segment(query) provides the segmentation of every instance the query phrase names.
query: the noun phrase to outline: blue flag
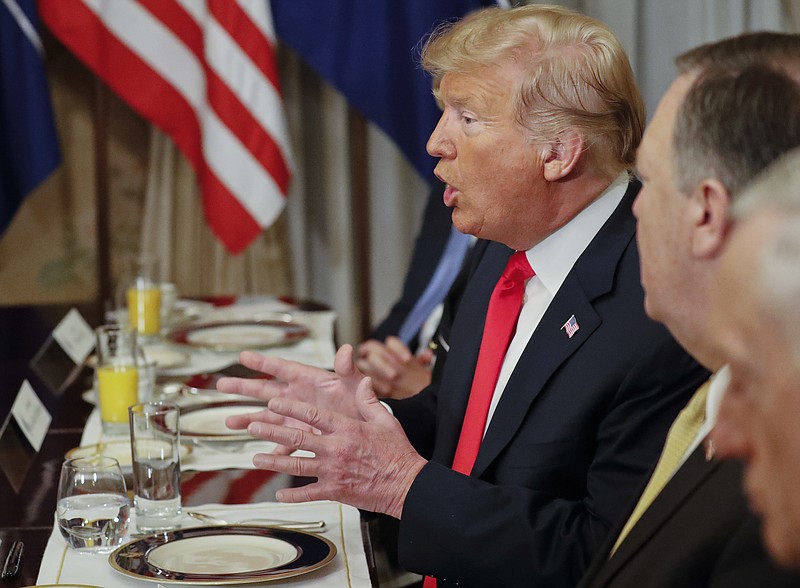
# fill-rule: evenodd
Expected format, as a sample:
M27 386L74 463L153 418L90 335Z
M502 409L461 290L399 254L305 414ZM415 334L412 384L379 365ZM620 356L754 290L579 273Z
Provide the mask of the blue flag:
M37 29L37 17L34 0L1 0L0 5L0 234L6 229L23 199L56 168L60 161L60 154L43 63L42 46Z
M435 161L426 153L425 145L440 116L440 112L431 93L431 79L421 68L419 61L420 42L438 23L460 17L472 10L497 3L491 0L332 0L311 1L297 0L272 0L273 19L278 37L297 52L304 61L347 98L351 105L379 127L391 138L426 181L431 179Z

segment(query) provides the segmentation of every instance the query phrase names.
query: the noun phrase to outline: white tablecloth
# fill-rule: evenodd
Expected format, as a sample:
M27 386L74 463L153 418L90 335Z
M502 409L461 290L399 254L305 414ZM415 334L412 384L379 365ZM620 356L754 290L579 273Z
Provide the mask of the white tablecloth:
M327 527L322 535L337 546L337 554L333 561L319 570L290 579L281 581L280 585L314 588L359 588L371 586L361 533L359 513L357 509L338 503L323 501L296 505L271 503L239 505L207 505L190 508L234 520L258 516L298 520L325 520ZM77 583L108 588L155 588L156 582L133 579L116 572L108 563L108 555L96 554L79 554L68 547L58 529L54 528L45 551L37 582L39 584ZM201 526L195 520L185 517L186 526ZM266 582L247 586L275 586L276 582Z

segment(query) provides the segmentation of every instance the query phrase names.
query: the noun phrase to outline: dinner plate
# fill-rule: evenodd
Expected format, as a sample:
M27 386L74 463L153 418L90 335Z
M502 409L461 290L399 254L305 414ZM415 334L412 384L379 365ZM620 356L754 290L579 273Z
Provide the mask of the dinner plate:
M194 403L182 406L180 412L180 431L183 438L188 440L209 441L244 441L254 439L244 430L237 430L229 429L225 424L225 419L230 416L250 413L262 410L266 407L266 403L245 402L234 400L230 401L222 401Z
M167 339L173 343L209 349L216 351L238 351L255 348L262 348L291 345L307 337L310 331L304 326L293 322L276 320L241 320L239 321L221 321L209 322L185 326L171 330L167 335Z
M146 358L150 361L154 362L157 369L169 369L179 367L187 364L190 359L189 353L162 345L143 345L142 347Z
M183 529L171 532L152 535L125 544L110 554L108 561L114 570L129 577L168 584L221 585L243 584L284 579L314 571L328 564L336 555L336 546L330 541L318 535L292 530L250 525L226 525Z
M132 466L131 457L131 446L129 441L125 440L103 442L92 445L77 447L70 450L64 455L68 459L73 458L94 456L101 455L116 458L122 468L129 468ZM191 452L192 448L188 445L180 444L181 459L184 459ZM156 444L162 443L156 440L144 440L144 442ZM165 446L169 444L163 442Z

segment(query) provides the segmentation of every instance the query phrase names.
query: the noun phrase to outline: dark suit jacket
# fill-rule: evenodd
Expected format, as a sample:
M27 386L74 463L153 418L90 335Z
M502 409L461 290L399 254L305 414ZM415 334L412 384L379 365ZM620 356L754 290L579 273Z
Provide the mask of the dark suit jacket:
M410 264L407 271L401 296L391 309L388 316L373 330L371 337L383 341L388 335L397 335L407 316L427 286L436 269L448 240L452 226L451 211L443 202L444 183L435 178L423 216L421 227L417 235Z
M504 246L490 243L465 291L452 329L450 353L439 386L428 388L414 398L389 403L417 450L431 459L416 478L406 498L400 523L399 560L408 570L436 576L464 586L574 586L658 456L669 425L707 373L690 358L660 326L645 317L631 205L637 189L633 186L571 271L540 322L509 381L485 437L470 477L450 470L469 393L490 295L512 251ZM580 328L571 339L561 327L574 313Z
M734 462L706 461L702 445L687 460L663 489L627 536L611 559L609 554L636 501L631 504L629 509L596 557L581 584L580 588L641 588L682 588L705 587L728 588L800 586L800 575L777 569L770 561L761 544L758 520L749 510L741 490L741 465Z

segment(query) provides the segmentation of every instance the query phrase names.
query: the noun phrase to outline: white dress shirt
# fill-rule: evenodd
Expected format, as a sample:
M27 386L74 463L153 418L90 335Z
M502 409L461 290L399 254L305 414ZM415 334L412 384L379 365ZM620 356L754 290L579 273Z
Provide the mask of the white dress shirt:
M524 301L513 338L505 355L488 413L484 434L487 430L504 389L532 334L575 263L620 203L628 187L628 175L624 171L597 199L565 225L526 252L526 256L535 274L526 284ZM579 325L581 317L576 317Z

